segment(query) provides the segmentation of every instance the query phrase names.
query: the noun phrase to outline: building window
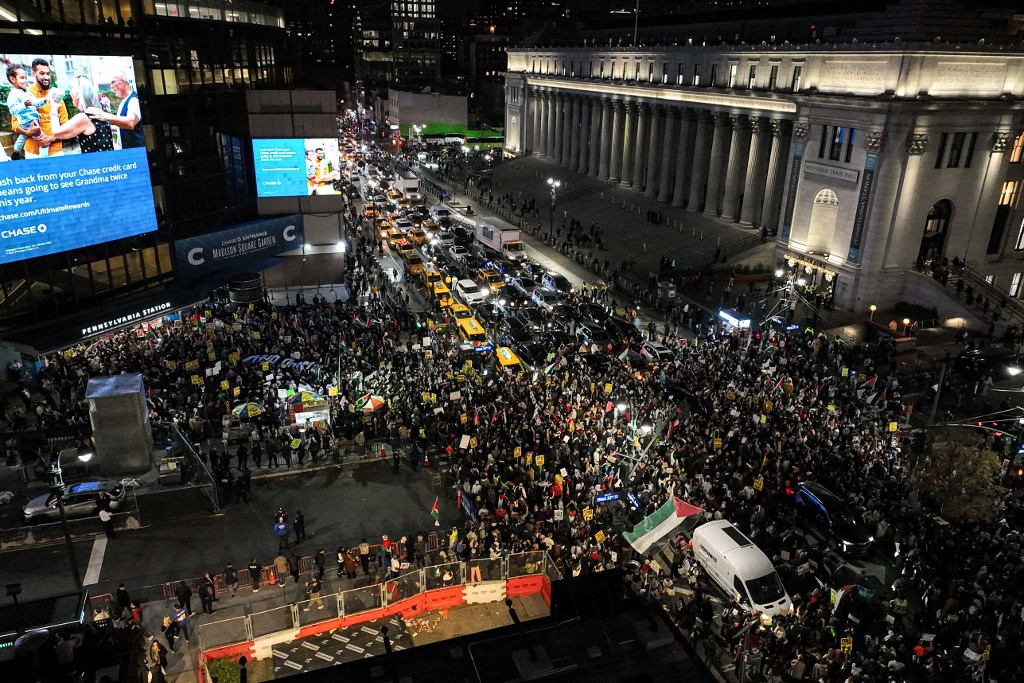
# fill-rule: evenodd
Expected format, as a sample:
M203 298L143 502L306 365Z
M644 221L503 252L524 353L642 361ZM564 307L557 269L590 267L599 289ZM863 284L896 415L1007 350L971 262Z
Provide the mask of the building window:
M685 64L679 64L677 68L678 73L677 74L677 85L684 85L684 72Z
M718 77L718 64L714 63L711 67L711 71L708 86L710 87L714 87L717 85Z
M1000 193L999 202L999 206L1012 206L1015 201L1018 183L1009 180L1008 182L1004 182Z
M700 64L694 64L692 83L693 86L700 86Z
M653 83L654 73L654 65L653 61L648 63L648 81Z
M669 74L669 67L667 63L664 63L662 70L662 83L667 85Z
M986 251L987 255L998 254L1001 248L1004 233L1011 213L1016 200L1018 182L1008 181L1003 183L999 197L999 201Z
M977 137L977 132L972 132L968 145L968 147L963 166L966 168L970 168L976 143Z
M793 74L791 88L792 92L799 92L800 88L802 73L802 65L796 65L793 70Z
M945 155L945 151L948 143L948 133L941 133L939 141L934 168L938 169L942 167L943 160Z
M833 161L840 161L846 136L846 128L842 126L834 126L832 129L832 134L829 147L829 159Z
M1021 285L1022 273L1018 272L1013 274L1010 285L1009 289L1009 293L1010 297L1015 298L1019 296Z
M846 150L844 159L846 163L850 163L852 158L856 135L856 128L848 128L848 133L847 137Z
M1015 251L1024 251L1024 220L1022 220L1021 224L1018 231L1018 236L1015 245Z
M1010 157L1010 163L1020 163L1024 154L1024 133L1020 133L1015 139L1012 151Z
M955 132L952 137L946 168L958 168L960 164L963 151L964 143L966 139L966 133L962 132Z
M575 61L571 59L570 64L570 71L569 73L570 77L575 77L576 73L575 72Z
M738 70L738 65L732 62L729 66L728 86L730 89L736 87L737 74Z
M777 86L779 67L778 65L772 65L771 67L769 80L768 87L769 90L775 90Z
M599 75L602 78L606 77L605 76L605 62L604 58L601 58L600 61L599 70L600 68Z
M749 68L748 81L747 85L748 89L754 89L756 86L757 69L757 65L751 65Z
M634 81L639 81L641 76L641 65L638 61L635 65L635 70Z
M829 139L829 126L826 125L822 125L819 145L818 158L820 159L825 157L827 142Z

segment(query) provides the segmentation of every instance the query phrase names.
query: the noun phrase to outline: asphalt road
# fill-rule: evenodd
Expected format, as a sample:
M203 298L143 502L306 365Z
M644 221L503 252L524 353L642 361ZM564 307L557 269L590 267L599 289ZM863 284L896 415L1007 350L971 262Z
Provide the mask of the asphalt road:
M311 555L322 546L331 561L339 544L357 545L364 536L371 544L379 541L382 533L393 539L419 531L429 532L437 530L429 513L437 494L430 489L430 473L414 472L403 462L401 473L393 476L390 461L360 465L352 479L338 479L334 470L254 481L252 503L229 505L221 515L202 515L123 532L106 543L96 582L88 587L92 594L112 592L121 580L131 589L161 584L167 581L200 576L205 571L219 573L225 562L232 561L237 569L243 569L253 555L269 565L277 552L277 540L272 531L275 511L281 506L293 517L296 510L304 511L308 538L300 545L300 555ZM63 544L6 551L0 555L0 584L22 582L22 601L74 590L68 554ZM95 543L94 539L83 539L72 543L80 573L86 577ZM442 496L439 502L441 529L448 529L460 518L454 504Z

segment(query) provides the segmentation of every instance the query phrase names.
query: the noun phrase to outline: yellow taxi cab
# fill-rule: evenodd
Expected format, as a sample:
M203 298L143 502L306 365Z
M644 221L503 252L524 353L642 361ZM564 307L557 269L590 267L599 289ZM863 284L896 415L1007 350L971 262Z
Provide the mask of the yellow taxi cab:
M433 284L442 280L442 276L435 263L431 261L424 263L423 279L425 287L429 293L433 293Z
M495 357L497 361L497 366L500 371L506 371L511 373L517 375L524 371L525 367L512 350L507 347L498 347L495 351Z
M460 339L473 344L475 350L490 350L490 345L486 331L480 323L473 317L456 319L456 325ZM485 345L488 348L484 349Z
M424 219L420 225L422 230L428 235L432 237L433 236L440 231L440 229L437 223L430 219Z
M365 208L362 214L364 218L377 218L377 210L371 206L366 208Z
M401 251L401 253L407 273L414 276L422 274L424 269L422 258L414 248L410 248L409 250Z
M438 280L433 283L433 289L431 290L438 307L443 309L453 302L455 301L446 283L442 280Z
M421 245L425 243L427 239L426 233L420 228L409 230L406 234L406 238L415 245Z
M392 188L387 191L386 195L389 200L397 200L403 198L403 193L396 188Z
M407 254L416 254L417 252L415 246L411 244L408 240L403 237L403 238L395 242L395 247L399 255L405 258Z
M381 239L387 239L389 231L395 226L390 221L385 218L377 218L375 221L376 228Z
M397 202L399 207L403 209L407 209L411 206L411 202L408 198L403 196L403 197L399 198Z
M404 235L398 228L388 228L386 235L386 239L390 247L396 248L399 242L405 242Z
M504 285L504 279L496 270L485 268L478 271L477 275L480 282L485 284L490 290L492 294L498 292Z
M445 308L448 315L453 319L457 320L469 318L473 318L473 313L469 307L462 303L452 300Z

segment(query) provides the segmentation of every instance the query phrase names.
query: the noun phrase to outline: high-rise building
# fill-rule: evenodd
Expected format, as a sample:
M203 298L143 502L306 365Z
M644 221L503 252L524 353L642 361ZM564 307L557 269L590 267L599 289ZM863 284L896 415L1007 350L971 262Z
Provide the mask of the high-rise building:
M357 11L357 0L272 0L283 11L288 35L289 60L294 66L296 74L296 85L330 89L340 94L348 93L355 76L354 62L355 50L355 39L354 30Z
M356 78L366 90L383 87L407 89L422 89L440 83L440 24L436 13L434 0L365 0L359 4L355 18L356 66Z

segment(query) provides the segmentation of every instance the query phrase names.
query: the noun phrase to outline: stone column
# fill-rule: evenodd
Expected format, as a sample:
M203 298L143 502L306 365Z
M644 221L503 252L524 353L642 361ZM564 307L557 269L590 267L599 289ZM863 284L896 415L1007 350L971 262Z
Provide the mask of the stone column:
M632 184L632 167L634 148L639 126L640 105L636 103L626 103L626 119L623 134L623 141L620 160L619 179L621 184L628 186Z
M575 146L572 156L572 162L570 166L570 170L586 173L586 149L589 138L590 104L587 97L583 96L578 96L577 105L577 109L579 113L579 127L575 130L575 134L574 138Z
M765 176L765 186L760 217L760 225L768 227L769 234L774 234L778 231L779 209L781 202L781 176L784 171L783 154L788 145L783 145L784 122L779 120L771 120L770 125L770 149Z
M546 119L545 142L545 148L544 155L552 158L554 150L555 128L555 114L556 102L554 93L549 91L545 99Z
M665 130L662 145L662 159L657 196L658 201L665 202L671 200L672 180L671 172L673 161L677 158L671 153L676 147L675 135L679 116L679 110L673 107L665 110Z
M725 167L728 160L732 130L735 125L736 116L722 113L716 117L710 155L707 179L707 188L705 196L704 214L708 216L717 216Z
M568 159L563 160L563 165L573 171L577 170L579 162L579 153L581 129L581 97L577 95L571 96L572 104L572 108L570 122L570 143Z
M771 143L771 137L764 117L757 117L752 119L752 134L750 145L745 184L739 222L741 226L748 227L758 225L760 221L763 194L766 184L765 174L767 169L768 153Z
M552 134L552 145L551 156L555 161L560 163L562 156L563 131L564 123L564 95L560 93L556 93L553 100L554 112L554 122Z
M697 212L702 211L708 182L708 169L711 144L710 138L713 134L716 118L715 114L703 111L699 111L697 115L697 125L694 146L693 164L690 179L689 197L687 206L687 210Z
M632 168L632 187L639 191L643 189L644 175L646 168L646 156L648 149L648 141L650 137L652 114L652 107L646 103L638 106L638 121L637 136L634 142L634 150Z
M615 112L618 107L614 101L606 98L601 98L601 104L602 108L600 134L600 148L598 177L602 179L609 179L610 162L614 120Z
M603 145L602 130L602 113L604 109L603 98L599 97L593 97L590 106L591 110L590 119L590 144L586 151L588 157L587 174L597 176L599 172L599 162Z
M537 143L539 136L539 106L540 104L539 95L536 89L532 88L529 91L529 98L528 102L530 109L530 120L527 144L531 154L538 154Z
M725 189L722 205L722 219L727 220L736 220L740 203L740 194L743 188L748 164L748 154L751 136L750 119L745 116L738 116L733 119L733 128L726 174Z
M657 177L658 171L659 149L664 156L668 156L664 149L667 145L661 144L660 136L663 119L665 115L664 107L656 106L653 110L647 156L647 164L645 186L645 197L656 198L658 191Z
M571 94L565 94L563 97L563 103L562 107L563 113L561 154L561 165L568 168L570 154L572 135L572 117L573 103L575 96Z
M623 134L624 104L621 100L612 100L613 114L611 128L611 144L610 158L606 177L612 181L618 181L620 177L620 169L622 157ZM604 173L603 162L602 163L602 175Z
M681 207L687 204L689 187L688 180L693 161L691 154L691 146L690 141L694 130L695 120L692 109L684 108L679 111L680 124L679 129L679 137L676 156L675 178L672 193L671 205L675 207Z

